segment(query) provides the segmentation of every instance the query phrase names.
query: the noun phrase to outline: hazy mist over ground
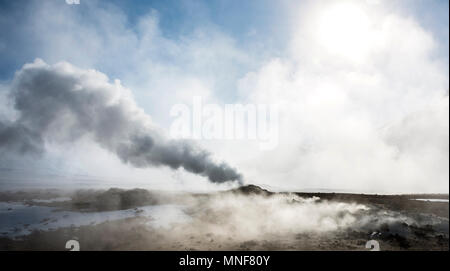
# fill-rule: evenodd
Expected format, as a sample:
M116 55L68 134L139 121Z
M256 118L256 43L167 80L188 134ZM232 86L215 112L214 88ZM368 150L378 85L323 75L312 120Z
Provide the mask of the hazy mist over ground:
M421 1L349 1L266 1L256 4L268 8L261 10L251 6L242 7L242 11L257 10L259 16L244 16L233 3L221 8L203 1L184 1L175 8L181 15L198 14L195 20L170 14L158 4L135 8L113 1L81 1L81 5L68 5L63 1L1 1L0 9L2 35L0 42L0 190L15 186L72 186L83 185L143 187L171 190L217 190L231 187L239 182L259 184L281 190L324 189L374 193L449 193L449 161L448 3L436 1L424 8ZM170 111L173 105L181 103L191 105L193 96L201 96L205 103L228 104L277 104L279 109L279 144L272 150L261 151L256 140L196 140L174 141L166 136L172 121ZM225 23L236 12L236 26ZM327 210L328 206L314 205L318 213ZM179 18L168 23L167 18Z
M241 186L240 188L227 191L207 193L179 193L135 189L129 190L117 189L99 190L85 189L74 191L42 190L14 192L0 192L0 250L63 250L66 239L76 236L83 250L316 250L365 250L367 239L378 240L382 250L448 250L448 195L432 195L440 200L420 201L415 199L421 195L389 196L353 194L287 193L276 193L253 186Z

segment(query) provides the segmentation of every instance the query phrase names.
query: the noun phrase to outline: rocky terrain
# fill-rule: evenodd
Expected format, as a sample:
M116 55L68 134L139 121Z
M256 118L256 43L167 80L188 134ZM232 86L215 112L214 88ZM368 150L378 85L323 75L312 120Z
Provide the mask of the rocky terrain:
M65 245L68 240L77 240L82 250L367 250L365 246L368 240L377 240L381 250L448 250L449 226L449 210L448 195L376 195L329 193L275 193L252 185L228 191L201 194L189 193L172 193L140 189L126 190L121 189L64 191L52 190L0 192L0 250L66 250Z

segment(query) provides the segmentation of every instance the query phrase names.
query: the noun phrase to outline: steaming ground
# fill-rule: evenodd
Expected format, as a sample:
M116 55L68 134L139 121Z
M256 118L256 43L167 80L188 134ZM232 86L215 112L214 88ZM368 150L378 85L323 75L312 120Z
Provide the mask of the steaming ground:
M0 250L64 250L66 241L72 239L80 240L81 250L365 250L365 243L372 238L378 240L382 250L448 250L449 225L448 220L448 195L421 195L387 196L352 194L318 193L273 193L254 186L246 186L235 190L205 194L172 193L139 189L130 190L110 189L105 191L95 190L80 190L73 192L50 190L10 192L0 192ZM441 200L429 201L423 199Z

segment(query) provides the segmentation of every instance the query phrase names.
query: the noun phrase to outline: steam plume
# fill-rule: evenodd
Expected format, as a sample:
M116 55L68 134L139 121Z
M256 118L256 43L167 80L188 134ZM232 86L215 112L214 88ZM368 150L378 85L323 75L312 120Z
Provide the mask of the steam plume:
M224 163L217 163L211 159L210 153L184 141L178 141L167 139L151 121L150 117L140 108L136 104L129 91L117 80L113 83L108 82L107 76L95 70L83 70L65 62L52 65L47 64L38 58L34 63L24 65L22 69L17 72L12 84L11 97L18 114L16 120L8 122L0 121L0 151L12 151L24 154L31 153L40 153L44 151L46 142L53 142L57 143L72 142L82 137L90 137L101 146L115 154L125 163L129 163L137 167L160 166L167 166L173 169L183 168L189 172L208 177L211 182L220 183L228 181L235 181L242 182L242 176L234 169Z

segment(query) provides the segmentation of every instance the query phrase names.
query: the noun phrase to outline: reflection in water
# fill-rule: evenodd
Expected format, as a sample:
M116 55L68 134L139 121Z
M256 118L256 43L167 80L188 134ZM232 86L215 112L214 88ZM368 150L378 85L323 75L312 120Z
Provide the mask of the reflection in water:
M52 230L65 227L75 227L87 225L95 225L107 221L118 220L137 216L148 218L148 225L154 227L169 227L174 223L181 223L189 220L189 218L183 211L181 206L175 205L168 205L146 206L133 209L122 210L101 212L87 212L59 211L53 207L24 205L20 203L12 203L0 202L0 236L7 237L15 237L29 234L34 230Z

